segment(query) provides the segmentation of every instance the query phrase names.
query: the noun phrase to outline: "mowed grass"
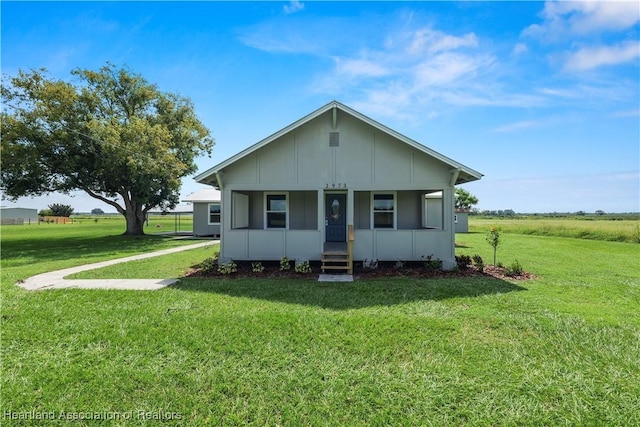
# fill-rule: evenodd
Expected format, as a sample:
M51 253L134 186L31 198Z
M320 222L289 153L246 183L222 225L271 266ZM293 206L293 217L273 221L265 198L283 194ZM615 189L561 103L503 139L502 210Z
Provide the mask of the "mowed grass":
M19 226L0 226L0 244L2 263L2 279L15 282L39 273L116 258L193 243L193 241L178 239L171 235L158 235L162 232L169 233L173 231L173 219L168 217L154 218L150 223L150 227L145 227L146 236L126 236L122 235L126 228L124 218L117 216L99 218L97 223L90 219L77 219L71 224L38 224Z
M164 424L172 425L545 425L640 425L640 245L636 244L504 233L497 259L507 266L517 258L525 269L538 275L536 280L518 283L485 277L425 280L398 278L331 284L307 280L183 278L177 286L157 291L68 290L27 292L15 287L12 277L28 275L33 268L26 264L5 266L4 249L25 245L25 241L6 242L3 229L1 410L17 413L31 411L130 414L130 419L110 420L107 425L144 425L164 422L145 420L138 410L160 415L179 414ZM172 264L188 268L211 254L196 250L183 253L183 257L162 257L125 267L142 276L157 277L152 268ZM487 263L492 253L482 233L457 235L458 253L481 254ZM25 238L44 247L56 240L42 234ZM140 246L120 240L120 252L135 252ZM24 420L22 425L44 425L41 420ZM94 421L80 420L75 425L95 425ZM57 264L69 263L60 253ZM103 270L100 277L119 273Z

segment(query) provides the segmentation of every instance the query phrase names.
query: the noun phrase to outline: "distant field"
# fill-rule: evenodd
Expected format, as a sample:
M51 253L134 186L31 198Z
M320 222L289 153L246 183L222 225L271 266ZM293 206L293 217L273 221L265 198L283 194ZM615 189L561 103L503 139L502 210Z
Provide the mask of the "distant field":
M530 217L512 218L496 218L475 217L471 216L469 220L469 228L471 232L487 232L491 227L495 227L506 233L515 233L520 234L580 238L584 239L612 241L635 243L640 243L640 221L637 217L628 219L620 219L620 217L597 219L597 217L587 217L583 219L575 218Z

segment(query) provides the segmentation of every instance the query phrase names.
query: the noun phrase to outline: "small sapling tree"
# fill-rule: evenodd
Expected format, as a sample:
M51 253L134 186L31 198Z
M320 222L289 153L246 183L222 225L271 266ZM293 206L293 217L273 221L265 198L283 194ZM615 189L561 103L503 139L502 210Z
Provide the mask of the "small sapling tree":
M496 228L492 227L486 237L487 242L492 246L493 250L493 265L496 266L497 262L497 249L500 243L500 233Z

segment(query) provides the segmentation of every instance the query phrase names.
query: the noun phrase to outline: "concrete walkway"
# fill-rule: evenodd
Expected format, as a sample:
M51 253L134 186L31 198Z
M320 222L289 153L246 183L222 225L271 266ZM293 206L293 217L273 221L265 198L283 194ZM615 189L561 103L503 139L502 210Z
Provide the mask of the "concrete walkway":
M130 261L140 260L165 255L187 250L210 246L220 242L218 240L209 240L204 242L137 255L79 266L51 272L40 274L29 278L22 282L17 283L17 285L27 290L38 290L72 288L95 289L140 290L154 290L163 288L172 284L178 281L178 279L76 279L72 280L64 279L67 276L76 273L100 268Z

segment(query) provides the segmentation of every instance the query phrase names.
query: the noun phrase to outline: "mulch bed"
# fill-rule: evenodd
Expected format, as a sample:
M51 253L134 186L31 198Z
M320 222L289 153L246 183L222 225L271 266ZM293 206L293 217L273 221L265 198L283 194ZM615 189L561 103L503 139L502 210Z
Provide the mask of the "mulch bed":
M491 265L485 266L483 272L479 272L475 266L469 266L465 270L459 269L455 271L444 271L440 270L432 271L426 270L421 262L405 262L403 267L397 269L394 262L380 262L377 269L364 269L361 262L354 262L354 276L358 279L402 277L429 278L450 278L490 276L501 280L524 281L536 278L533 274L524 271L519 275L508 275L506 269L502 267L496 267ZM306 278L315 280L321 271L321 262L310 262L312 273L296 273L292 264L290 270L281 271L279 261L269 261L261 262L265 270L259 274L251 271L251 262L236 261L238 272L224 275L216 271L204 271L198 268L191 269L185 276L192 277L248 278Z

